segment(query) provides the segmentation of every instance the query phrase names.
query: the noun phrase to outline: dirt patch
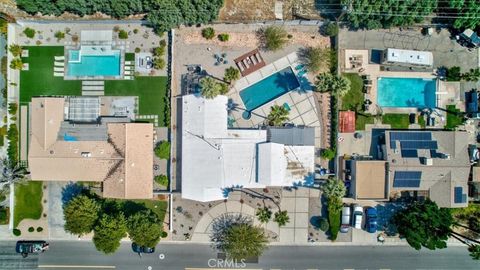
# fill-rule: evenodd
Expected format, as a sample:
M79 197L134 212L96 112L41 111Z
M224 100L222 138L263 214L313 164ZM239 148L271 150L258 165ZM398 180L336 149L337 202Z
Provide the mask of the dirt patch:
M275 19L274 8L275 0L225 0L224 5L220 11L219 16L219 21L238 22L252 21L265 20L271 20Z
M248 32L228 32L229 36L229 41L225 42L222 42L215 38L211 40L208 40L202 37L201 30L186 30L183 36L185 44L211 44L216 46L235 47L241 47L256 48L260 46L260 43L257 35L254 31ZM289 40L289 44L298 44L307 47L320 47L325 48L329 46L330 42L329 38L323 36L317 33L310 33L300 32L294 29L288 32L293 36Z

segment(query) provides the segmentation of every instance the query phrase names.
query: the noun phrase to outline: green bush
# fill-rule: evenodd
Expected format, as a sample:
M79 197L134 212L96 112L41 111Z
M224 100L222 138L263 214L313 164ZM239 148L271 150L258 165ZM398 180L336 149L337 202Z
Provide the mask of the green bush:
M155 57L153 61L153 67L156 69L160 70L164 69L166 65L166 61L161 57Z
M319 226L319 229L324 232L327 232L329 229L329 224L327 219L323 218L321 218Z
M223 33L218 35L218 39L223 42L225 42L229 40L229 34Z
M162 39L159 43L160 47L166 47L167 44L165 39Z
M321 152L321 157L326 160L330 160L334 158L335 156L335 150L333 149L323 149Z
M341 198L340 198L333 197L328 199L328 204L327 208L328 214L329 230L330 234L330 238L332 241L336 240L341 224L341 209L342 205Z
M11 124L7 132L7 139L10 141L7 149L7 153L8 157L13 163L17 163L18 161L18 130L16 124Z
M133 31L134 34L136 34L140 31L139 30L135 28Z
M65 33L61 32L62 31L58 31L56 32L55 32L54 36L57 40L57 42L60 41L60 40L65 38Z
M215 35L215 31L212 27L209 27L202 29L202 36L206 39L210 40L211 38L212 40Z
M165 47L163 46L159 46L161 47L157 47L153 49L153 52L154 56L160 57L165 55Z
M24 29L23 33L29 38L34 38L36 31L33 29L28 27Z
M30 233L35 231L35 228L33 227L29 227L28 229L28 233L29 231Z
M154 179L156 183L162 186L167 187L168 187L168 185L169 181L167 176L162 174L160 175L156 175Z
M9 210L10 209L1 207L0 210L0 224L8 224L9 222Z
M168 141L161 141L160 144L159 142L155 148L155 154L158 158L168 160L170 157L170 142Z
M36 231L38 232L42 232L43 230L43 228L41 227L37 227Z
M21 231L18 229L13 229L13 234L16 236L20 236L21 235Z
M140 53L141 51L142 50L138 47L136 47L134 51L136 52L134 53Z
M461 79L461 71L460 67L456 66L449 68L447 68L446 73L446 77L447 81L460 81Z
M119 31L118 34L119 39L128 39L128 33L124 30L123 29Z
M325 34L328 36L333 37L337 35L338 35L339 29L338 24L334 22L329 22L325 28Z
M22 70L23 66L23 62L22 62L21 58L15 58L10 62L10 66L8 66L12 69L18 70Z
M18 108L18 104L16 103L9 103L8 106L8 113L12 115L16 115Z
M168 235L168 233L164 231L162 231L161 236L162 238L166 238Z
M269 50L274 51L278 50L284 47L288 40L287 39L287 34L286 30L282 27L278 26L270 26L260 31L262 42L264 44L265 48Z
M15 58L16 57L20 57L22 53L22 49L23 50L21 46L16 44L13 44L9 46L9 50Z

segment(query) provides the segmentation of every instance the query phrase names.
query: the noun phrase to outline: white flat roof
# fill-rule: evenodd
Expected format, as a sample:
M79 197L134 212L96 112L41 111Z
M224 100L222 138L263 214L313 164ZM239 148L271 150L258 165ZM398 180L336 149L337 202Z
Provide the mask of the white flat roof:
M388 48L387 51L387 55L386 60L389 62L393 62L411 64L420 65L433 66L433 54L428 51L420 51L408 50Z

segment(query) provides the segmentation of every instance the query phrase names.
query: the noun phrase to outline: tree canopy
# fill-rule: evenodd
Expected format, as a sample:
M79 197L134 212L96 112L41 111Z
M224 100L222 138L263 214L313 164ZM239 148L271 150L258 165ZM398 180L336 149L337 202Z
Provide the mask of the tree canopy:
M449 6L454 13L453 27L457 29L462 29L469 28L474 29L480 25L480 17L477 15L480 14L480 2L476 0L449 0ZM449 15L452 16L451 12Z
M119 248L121 239L126 236L127 228L126 222L125 218L123 214L118 215L114 216L105 215L101 217L94 229L93 243L98 250L108 254L115 252Z
M229 258L239 260L254 257L260 256L266 248L267 238L262 228L256 227L251 224L239 224L233 226L229 228L226 235L225 240L224 250Z
M337 198L341 198L345 196L346 192L346 188L343 182L335 178L329 178L321 187L323 194L326 198L336 197Z
M393 216L393 221L397 228L400 235L404 236L409 244L411 246L417 250L421 249L422 246L431 250L445 248L447 246L446 242L451 232L450 228L454 222L449 208L439 208L436 203L428 199L422 202L415 202Z
M228 86L224 83L220 82L215 79L211 77L205 77L200 80L201 95L207 99L212 99L219 95L227 94L228 90Z
M432 14L437 7L438 0L407 1L389 0L360 0L356 1L346 0L341 0L341 4L349 8L347 15L347 19L353 28L365 28L369 29L388 28L397 26L413 25L411 24L422 22L426 16Z
M127 226L130 239L137 244L141 246L152 247L156 246L160 240L162 230L161 223L158 219L156 215L149 210L145 210L136 213L128 218Z
M60 15L65 12L69 12L80 16L89 15L99 12L109 15L115 18L123 18L132 15L142 14L146 13L147 20L158 33L167 31L181 24L192 25L199 23L207 23L216 19L220 9L223 5L223 0L17 0L17 6L21 9L31 14L35 14L40 13L46 15Z
M64 208L64 213L65 223L64 228L66 231L79 236L89 233L93 230L95 224L98 218L99 213L100 209L100 205L94 200L84 195L80 195L72 199Z
M335 94L337 94L341 97L343 97L350 89L350 80L349 80L345 77L341 76L337 76L330 73L321 73L323 74L319 74L316 78L315 87L316 85L316 91L322 92L326 92L330 91Z
M284 106L274 105L273 105L270 112L267 116L267 120L269 125L272 126L280 126L282 125L289 120L289 112Z

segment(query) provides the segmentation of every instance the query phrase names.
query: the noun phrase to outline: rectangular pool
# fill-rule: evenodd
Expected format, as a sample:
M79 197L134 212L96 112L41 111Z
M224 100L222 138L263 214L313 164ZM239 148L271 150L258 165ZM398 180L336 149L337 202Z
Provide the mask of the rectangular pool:
M395 107L432 108L436 107L436 79L408 78L401 78L379 77L377 83L377 104L381 107Z
M300 86L299 82L291 67L287 67L248 87L244 89L239 93L247 111L251 111L290 91L295 89Z
M105 55L86 55L80 54L78 50L69 50L69 59L73 60L73 62L68 62L67 76L120 76L120 51L111 51L111 54Z

